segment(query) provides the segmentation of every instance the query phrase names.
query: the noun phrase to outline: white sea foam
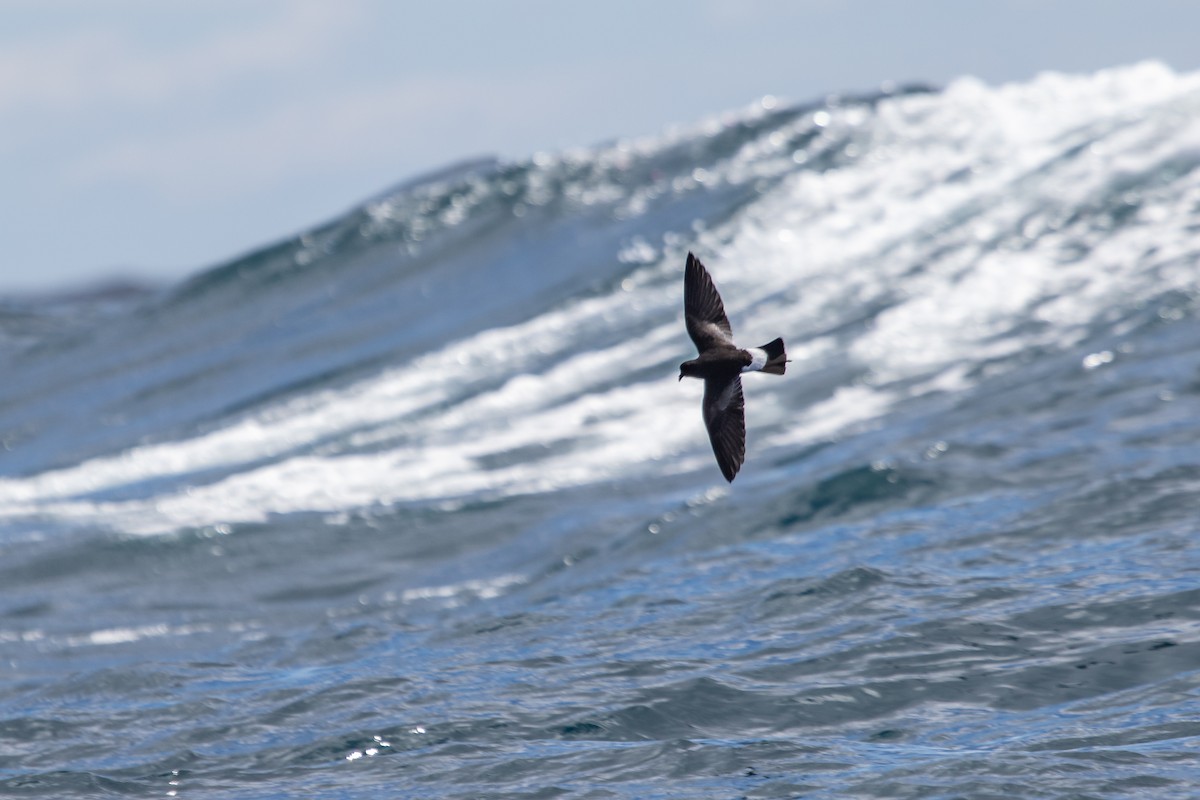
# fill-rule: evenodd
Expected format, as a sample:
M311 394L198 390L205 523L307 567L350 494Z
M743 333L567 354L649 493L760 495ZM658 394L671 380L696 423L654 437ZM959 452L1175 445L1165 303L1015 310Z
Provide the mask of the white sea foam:
M1200 78L1148 64L1086 76L1046 75L1030 83L994 88L963 79L937 95L897 97L876 107L833 108L765 133L728 159L688 179L705 185L787 175L776 187L718 229L700 235L740 340L759 341L783 334L793 361L786 377L747 378L749 423L775 432L755 440L760 450L847 434L915 393L968 388L969 367L1035 346L1070 347L1103 310L1150 297L1172 286L1194 287L1191 232L1200 202L1200 123ZM621 258L645 264L612 291L556 307L515 326L484 331L349 387L312 392L191 438L149 444L42 474L0 480L0 518L39 516L143 532L261 520L277 513L343 511L373 506L550 491L562 487L712 467L695 382L675 383L673 367L633 383L626 377L660 365L667 354L687 357L679 307L682 242L659 249L639 239ZM780 401L805 374L835 364L868 378L830 389L828 399L798 410ZM838 154L830 167L819 171L781 145L800 129L819 131L807 150ZM141 480L166 478L168 488L146 497L127 489ZM460 397L463 387L499 382L499 386ZM190 477L210 470L223 478Z

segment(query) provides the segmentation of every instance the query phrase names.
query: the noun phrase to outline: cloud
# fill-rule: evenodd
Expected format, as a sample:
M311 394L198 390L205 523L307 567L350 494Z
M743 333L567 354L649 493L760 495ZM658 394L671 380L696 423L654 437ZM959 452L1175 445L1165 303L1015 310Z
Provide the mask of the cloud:
M227 29L182 47L165 49L129 30L99 23L48 38L9 42L0 51L0 120L6 114L46 114L61 117L91 112L157 104L198 93L218 91L257 73L280 74L328 53L360 20L353 4L300 2L279 7L281 12L249 30ZM169 12L183 17L174 24L186 25L187 15L174 8Z
M64 168L67 179L76 187L113 180L137 183L165 197L217 195L252 189L302 174L319 174L376 165L415 171L465 155L492 152L523 132L533 134L545 124L544 113L562 114L562 109L578 102L577 79L565 75L485 78L441 74L399 78L347 92L317 92L225 119L213 121L206 127L123 139L109 147L94 150ZM380 174L381 184L396 180L396 173ZM521 98L536 98L534 109L522 104Z

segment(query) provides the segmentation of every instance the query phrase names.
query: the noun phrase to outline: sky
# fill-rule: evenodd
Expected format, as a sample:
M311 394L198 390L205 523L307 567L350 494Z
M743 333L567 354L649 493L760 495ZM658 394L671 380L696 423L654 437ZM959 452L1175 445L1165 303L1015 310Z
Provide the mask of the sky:
M798 103L833 93L873 91L887 82L947 83L967 74L993 84L1027 80L1044 71L1088 72L1154 58L1183 73L1200 69L1200 4L1189 0L595 0L288 0L0 0L0 295L60 290L124 276L165 284L319 224L402 180L464 159L487 155L510 159L659 132L748 106L767 95Z

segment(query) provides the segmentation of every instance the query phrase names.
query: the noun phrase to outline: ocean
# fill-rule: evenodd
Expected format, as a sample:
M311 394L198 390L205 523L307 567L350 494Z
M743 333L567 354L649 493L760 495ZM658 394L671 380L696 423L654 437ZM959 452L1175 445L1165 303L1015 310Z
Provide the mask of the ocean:
M327 223L156 291L0 302L0 788L5 797L377 798L1191 798L1200 793L1200 245L1200 77L1150 63L994 87L966 77L939 89L911 85L793 105L772 98L663 133L515 160L471 160L398 185ZM746 376L747 464L731 486L718 471L701 421L699 381L677 381L678 363L694 356L682 322L682 265L690 249L710 268L741 344L785 337L791 362L786 376Z

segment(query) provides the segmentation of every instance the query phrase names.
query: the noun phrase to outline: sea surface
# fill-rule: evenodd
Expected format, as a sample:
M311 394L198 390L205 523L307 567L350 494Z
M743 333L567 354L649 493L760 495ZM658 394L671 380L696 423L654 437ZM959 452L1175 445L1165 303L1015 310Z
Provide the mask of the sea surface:
M1200 790L1200 77L1148 63L994 87L966 78L939 89L912 86L791 106L773 98L658 134L516 161L468 161L396 187L323 225L157 291L0 302L0 789L2 797L380 798L1197 798ZM682 323L682 271L694 249L719 283L738 340L750 346L783 335L792 360L786 376L747 375L748 459L732 486L718 472L700 417L701 383L676 380L678 363L694 354Z

